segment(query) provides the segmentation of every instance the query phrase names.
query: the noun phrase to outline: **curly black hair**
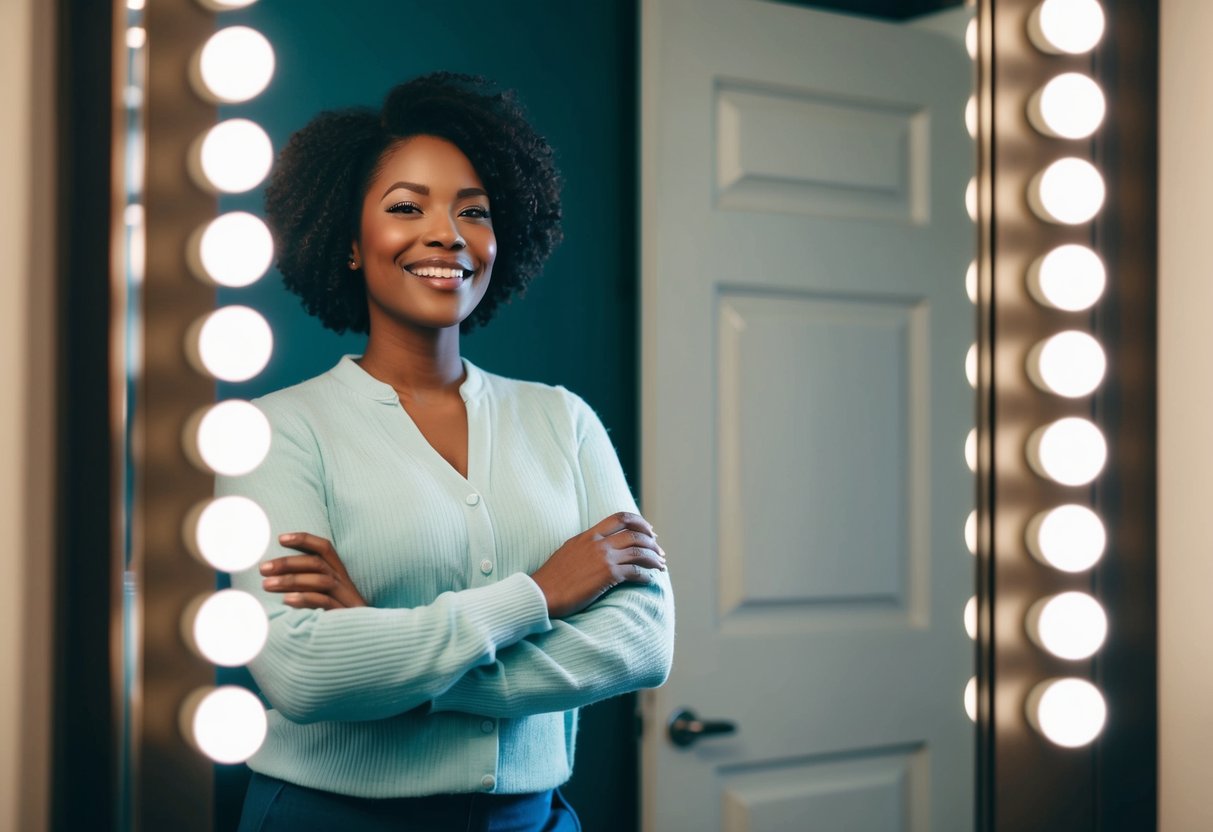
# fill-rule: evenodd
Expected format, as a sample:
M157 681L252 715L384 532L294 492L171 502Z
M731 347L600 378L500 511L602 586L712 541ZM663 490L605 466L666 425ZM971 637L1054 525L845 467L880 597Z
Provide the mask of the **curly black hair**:
M490 285L482 301L460 328L465 332L490 320L499 304L523 293L561 238L560 176L549 143L531 127L513 91L500 91L484 78L438 71L393 87L380 110L361 108L322 112L290 138L277 160L265 194L265 212L275 241L276 264L288 289L299 295L306 310L335 332L368 332L370 323L363 273L347 268L350 242L359 236L363 198L390 151L403 139L426 134L450 141L466 155L491 197L498 252Z

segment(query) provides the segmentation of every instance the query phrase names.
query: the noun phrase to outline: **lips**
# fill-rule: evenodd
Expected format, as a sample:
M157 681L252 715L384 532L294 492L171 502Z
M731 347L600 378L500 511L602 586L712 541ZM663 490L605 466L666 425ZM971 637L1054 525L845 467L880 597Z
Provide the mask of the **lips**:
M474 273L471 263L460 259L436 258L430 258L401 266L403 270L417 277L439 280L469 279Z

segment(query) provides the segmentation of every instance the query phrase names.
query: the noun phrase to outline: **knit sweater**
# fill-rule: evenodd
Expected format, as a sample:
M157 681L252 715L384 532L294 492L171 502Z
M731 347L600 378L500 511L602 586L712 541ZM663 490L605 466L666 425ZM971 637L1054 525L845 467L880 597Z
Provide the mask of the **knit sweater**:
M568 779L572 770L578 708L606 697L663 683L669 672L673 643L673 602L667 574L654 571L652 584L620 584L578 614L551 621L543 593L530 577L565 541L617 511L637 511L612 445L599 419L582 400L564 389L492 376L464 360L466 378L460 388L468 420L468 472L466 480L440 456L413 423L394 392L347 356L322 376L256 400L273 428L267 460L247 476L219 478L218 494L241 494L259 502L269 517L274 539L264 560L294 553L277 544L278 534L298 530L330 539L369 607L328 611L292 609L262 587L258 569L233 575L233 586L258 596L271 618L268 642L249 668L270 706L268 739L249 763L252 769L296 784L348 795L382 798L465 792L525 793L553 788Z

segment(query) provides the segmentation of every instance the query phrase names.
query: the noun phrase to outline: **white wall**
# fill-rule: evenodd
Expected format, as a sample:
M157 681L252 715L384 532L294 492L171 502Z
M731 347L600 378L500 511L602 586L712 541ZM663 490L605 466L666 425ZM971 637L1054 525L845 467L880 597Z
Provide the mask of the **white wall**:
M1159 556L1160 822L1161 832L1187 832L1213 829L1213 790L1209 789L1213 750L1213 325L1213 261L1209 249L1213 224L1213 6L1208 0L1162 0L1160 181L1159 394L1160 552Z
M5 121L0 133L0 531L0 747L0 832L34 832L47 828L50 724L51 519L51 481L53 441L51 289L54 277L52 115L54 110L52 4L43 0L3 0L0 4L0 111Z

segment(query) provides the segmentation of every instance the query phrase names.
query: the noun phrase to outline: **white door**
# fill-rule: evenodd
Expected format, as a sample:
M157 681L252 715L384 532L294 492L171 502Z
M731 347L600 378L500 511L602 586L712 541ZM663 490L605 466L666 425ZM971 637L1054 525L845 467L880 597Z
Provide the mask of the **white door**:
M669 556L678 612L675 668L667 686L644 696L643 824L646 832L971 830L974 730L961 705L973 650L961 624L964 604L973 592L972 564L962 536L974 489L962 452L975 407L963 370L975 319L963 286L976 235L963 205L974 154L962 120L972 70L959 42L929 31L758 0L644 0L642 7L642 499ZM665 722L680 709L734 723L737 731L678 747L669 740Z

